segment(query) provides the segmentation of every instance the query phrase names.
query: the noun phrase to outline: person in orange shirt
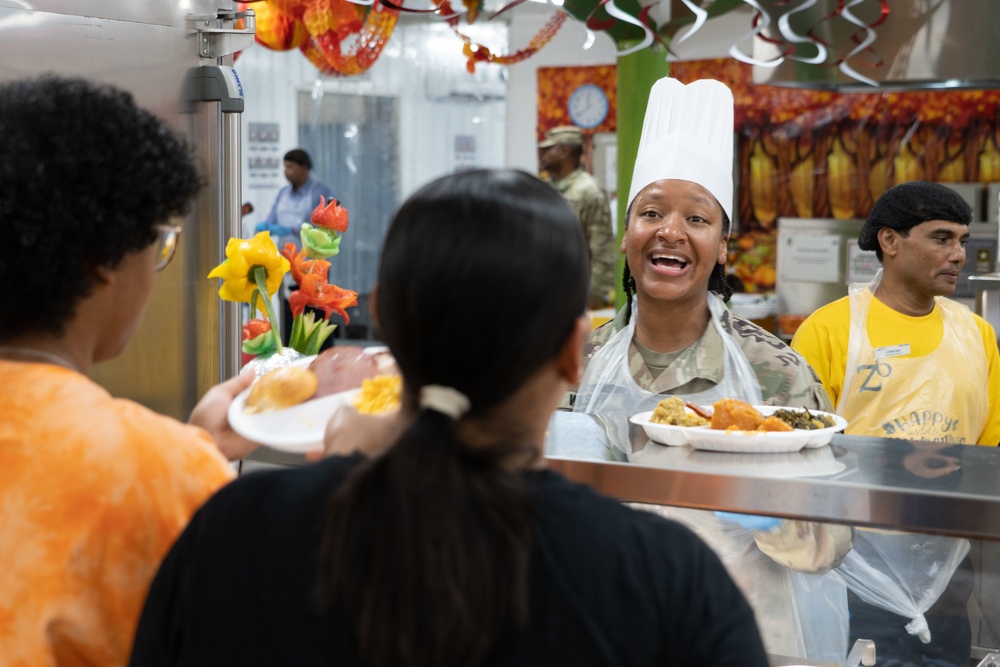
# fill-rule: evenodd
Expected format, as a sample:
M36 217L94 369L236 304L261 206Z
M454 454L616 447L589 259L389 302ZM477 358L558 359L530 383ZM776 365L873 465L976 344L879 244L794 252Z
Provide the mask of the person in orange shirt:
M154 115L137 107L129 94L83 81L48 76L0 84L0 209L0 417L0 666L99 665L106 667L126 664L142 603L161 559L199 506L234 475L226 459L238 459L256 446L230 431L225 414L233 398L252 381L252 373L210 389L185 425L127 400L115 398L86 376L93 364L120 354L140 323L158 272L171 260L179 231L176 225L201 185L189 148Z

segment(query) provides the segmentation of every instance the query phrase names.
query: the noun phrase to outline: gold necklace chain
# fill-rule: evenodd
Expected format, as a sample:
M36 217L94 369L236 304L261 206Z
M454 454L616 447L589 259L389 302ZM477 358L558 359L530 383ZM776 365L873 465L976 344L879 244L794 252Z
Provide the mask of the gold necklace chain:
M0 346L0 356L18 356L39 359L77 372L81 372L70 361L58 355L41 350L19 347Z

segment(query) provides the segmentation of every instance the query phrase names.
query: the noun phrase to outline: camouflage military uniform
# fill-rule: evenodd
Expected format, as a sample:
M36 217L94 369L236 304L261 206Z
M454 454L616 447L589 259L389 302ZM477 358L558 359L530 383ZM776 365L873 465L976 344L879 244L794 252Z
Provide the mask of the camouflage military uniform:
M647 510L681 522L695 530L720 555L762 619L767 632L761 633L770 651L786 653L805 629L815 631L818 624L836 637L843 635L846 643L846 627L828 627L830 623L846 617L846 605L835 593L792 622L775 610L795 609L794 602L786 598L804 579L791 579L749 552L733 555L730 540L738 530L711 512L633 503L632 507ZM722 329L734 338L758 378L764 403L832 411L829 398L810 366L788 346L758 326L725 310L721 317ZM641 389L659 394L676 393L689 394L713 389L724 378L725 346L717 329L710 322L701 338L689 347L676 353L661 354L638 348L634 339L629 346L629 372ZM765 557L786 569L820 576L838 565L853 546L852 527L795 520L782 520L770 528L746 529L748 536ZM621 404L607 414L592 415L608 434L609 442L629 455L631 436L621 426L624 418L613 412L629 408ZM614 334L625 327L625 308L617 313L615 319L594 331L585 349L585 365ZM842 591L844 584L824 579L821 587ZM809 584L819 588L819 578ZM627 392L622 395L628 401L632 395ZM572 393L561 407L566 408Z
M591 290L590 295L591 307L603 307L612 303L616 282L616 240L612 232L611 214L609 202L593 177L583 169L576 169L564 178L550 184L565 197L580 220L590 253L591 263Z
M753 323L734 315L728 309L722 316L722 328L734 337L757 376L765 404L803 407L833 412L830 400L813 370L801 356L780 340ZM724 346L716 328L710 325L695 344L677 353L661 354L647 350L641 351L633 340L629 348L629 369L638 386L648 391L661 394L674 393L688 394L712 388L722 379L724 367ZM625 327L625 308L621 308L613 320L595 330L585 348L585 364L614 333Z

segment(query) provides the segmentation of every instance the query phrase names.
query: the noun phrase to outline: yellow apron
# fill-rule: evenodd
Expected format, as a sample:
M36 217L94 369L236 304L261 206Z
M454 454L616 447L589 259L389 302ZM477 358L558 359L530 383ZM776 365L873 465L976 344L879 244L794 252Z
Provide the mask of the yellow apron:
M874 350L867 333L866 323L875 283L852 290L850 298L851 320L845 376L837 410L849 423L847 434L975 445L983 430L988 412L988 374L983 361L986 357L979 331L969 309L948 299L936 299L936 306L941 312L944 329L941 343L931 354L915 358L905 358L899 355L908 353L906 344Z
M935 300L943 321L943 339L934 351L922 357L903 358L910 351L907 343L874 350L867 333L867 317L875 289L881 277L881 271L870 284L849 286L851 317L845 378L836 411L848 421L847 434L975 445L985 425L988 408L988 373L984 366L985 350L975 322L968 308L946 299ZM854 548L837 569L850 590L866 602L911 619L904 630L926 644L933 641L924 613L936 602L969 549L968 540L937 536L910 534L874 529L857 529Z

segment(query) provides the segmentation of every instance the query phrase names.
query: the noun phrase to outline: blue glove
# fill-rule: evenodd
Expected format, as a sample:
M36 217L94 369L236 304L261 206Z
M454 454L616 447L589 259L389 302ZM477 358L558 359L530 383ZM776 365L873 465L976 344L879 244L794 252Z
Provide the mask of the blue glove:
M782 520L778 518L725 512L715 512L715 516L721 520L737 524L747 529L760 532L765 532L773 530L779 526Z
M288 236L292 235L292 230L288 227L276 223L272 224L269 224L265 221L261 221L255 227L255 233L266 231L275 236Z

